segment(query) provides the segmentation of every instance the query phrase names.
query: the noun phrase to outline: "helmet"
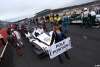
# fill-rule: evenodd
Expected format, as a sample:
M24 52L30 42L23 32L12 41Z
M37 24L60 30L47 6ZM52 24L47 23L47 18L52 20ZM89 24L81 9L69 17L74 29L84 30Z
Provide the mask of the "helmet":
M84 8L84 10L87 10L87 8Z

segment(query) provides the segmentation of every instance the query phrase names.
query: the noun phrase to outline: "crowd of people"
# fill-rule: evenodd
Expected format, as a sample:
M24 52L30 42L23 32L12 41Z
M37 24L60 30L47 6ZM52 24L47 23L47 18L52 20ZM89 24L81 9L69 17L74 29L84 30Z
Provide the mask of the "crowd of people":
M96 15L100 14L100 5L98 5L98 8L94 9L94 6L92 4L90 8L86 8L82 9L82 14L81 12L82 16L82 19L81 17L82 21L81 28L85 25L85 28L90 27L99 25L100 23L99 24L100 21L95 21L96 19ZM96 25L95 22L98 22L98 24Z
M85 7L82 13L82 20L81 29L85 24L85 28L94 26L96 17L96 12L95 11L91 9L89 10L86 8Z
M9 25L7 32L7 37L8 43L10 43L16 50L17 55L20 56L23 54L20 52L20 48L25 47L23 41L22 43L22 39L24 40L26 38L25 33L27 33L27 28L28 30L29 26L33 24L38 26L40 23L43 24L43 30L46 31L47 31L46 24L46 23L50 23L52 28L53 28L53 32L50 45L52 45L52 44L55 39L55 43L59 42L67 37L63 34L67 32L68 32L68 22L69 20L67 15L66 17L66 13L65 15L64 13L62 17L57 14L55 16L54 14L52 15L39 18L35 18L31 19L33 18L27 20L21 21L21 24L20 22L16 24L13 23L12 25ZM86 9L85 7L82 11L81 16L82 14L81 18L82 20L81 29L85 24L86 29L87 27L91 27L93 26L95 21L96 15L95 11L91 10L88 11L87 7ZM66 57L69 59L70 59L68 55L67 56L67 52L64 52ZM61 59L60 55L58 56L59 58L61 63L63 63L63 61Z
M68 27L68 18L64 13L63 17L61 17L57 14L58 15L53 16L55 15L50 15L50 17L48 16L44 17L46 18L41 17L40 20L38 18L34 19L30 19L21 21L21 24L20 22L11 24L9 24L7 32L7 36L6 36L8 43L8 44L12 45L15 49L18 56L21 56L22 54L20 50L21 49L23 48L21 47L25 47L25 46L22 40L26 39L26 35L24 34L27 34L29 26L33 24L38 26L39 21L41 20L43 25L43 30L46 31L47 30L46 25L46 23L51 23L51 25L53 29L54 33L55 32L57 27L57 30L59 26L60 33L62 33L63 32L61 28L62 25L63 27L63 28L67 33ZM61 35L63 34L57 34L59 33L59 31L55 33L58 33L55 35L60 35L59 36L61 39L59 39L59 41L56 42L62 41L61 40L62 40L62 37ZM63 61L61 59L60 55L59 54L59 58L62 64ZM65 55L69 60L69 58L66 52L65 51Z
M25 25L28 25L23 22L21 25L21 26L15 24L9 25L7 32L7 38L8 44L11 44L16 50L17 55L20 56L23 54L20 52L20 50L23 46L24 47L25 47L23 41L22 43L22 38L24 40L26 38L25 33L27 33L27 26Z

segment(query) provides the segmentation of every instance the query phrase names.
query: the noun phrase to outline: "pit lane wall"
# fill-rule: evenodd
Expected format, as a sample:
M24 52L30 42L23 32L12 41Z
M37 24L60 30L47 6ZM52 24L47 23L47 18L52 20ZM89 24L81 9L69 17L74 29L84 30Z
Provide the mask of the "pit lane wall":
M0 60L2 58L5 51L7 45L5 45L1 42L3 41L0 41ZM5 42L7 43L7 38L6 40L7 32L7 28L2 29L4 30L0 30L0 34L2 35Z

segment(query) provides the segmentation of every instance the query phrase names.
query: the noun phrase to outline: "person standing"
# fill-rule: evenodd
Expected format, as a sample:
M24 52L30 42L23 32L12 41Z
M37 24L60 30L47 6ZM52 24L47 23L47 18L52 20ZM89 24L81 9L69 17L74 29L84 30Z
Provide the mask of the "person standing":
M36 20L36 24L38 25L38 18L34 19Z
M57 22L61 25L62 25L62 19L61 18L57 13L56 18Z
M46 31L47 31L46 22L43 22L43 30Z
M99 4L97 10L96 14L100 14L100 6Z
M88 26L88 24L89 12L86 7L85 9L84 7L83 17L83 21L81 25L81 29L83 26L84 24L86 29Z
M53 26L54 19L52 15L51 14L50 19L51 26Z
M26 28L24 23L22 23L21 28L21 35L23 40L24 40L26 36L25 37Z
M64 31L67 32L68 30L68 17L64 14L62 18L62 26Z
M12 45L16 50L17 55L20 56L22 55L20 51L18 46L17 45L16 39L14 37L11 32L7 32L7 34L8 34L6 38L7 38L8 43Z
M58 28L60 28L60 24L57 22L55 22L53 28L53 32L50 45L52 45L55 40L55 43L57 43L61 41L66 38L66 37L63 32L60 32L62 31ZM67 52L64 52L65 56L69 59L70 59L68 55L67 56ZM61 63L63 63L62 59L61 59L60 55L58 56Z
M50 17L48 15L47 18L47 22L49 22Z
M20 46L24 47L23 42L21 40L20 33L16 30L12 30L12 35L15 36L17 42L19 47L22 47Z
M95 11L91 10L90 11L90 17L91 15L90 22L90 26L93 26L95 22L96 16L96 15Z
M36 22L35 24L35 19L33 17L33 20L32 20L35 26Z

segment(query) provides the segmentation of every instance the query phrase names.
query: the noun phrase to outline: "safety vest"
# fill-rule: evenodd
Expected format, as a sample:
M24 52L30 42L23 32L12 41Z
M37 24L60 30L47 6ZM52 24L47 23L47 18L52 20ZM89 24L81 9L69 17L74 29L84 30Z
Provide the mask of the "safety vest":
M62 24L62 19L63 18L59 17L58 16L57 21L59 24Z
M55 20L57 20L57 22L61 21L61 17L59 17Z
M54 22L54 21L53 17L50 17L50 22Z
M57 18L55 16L54 21L57 21Z

